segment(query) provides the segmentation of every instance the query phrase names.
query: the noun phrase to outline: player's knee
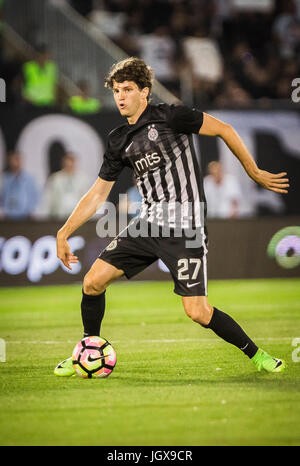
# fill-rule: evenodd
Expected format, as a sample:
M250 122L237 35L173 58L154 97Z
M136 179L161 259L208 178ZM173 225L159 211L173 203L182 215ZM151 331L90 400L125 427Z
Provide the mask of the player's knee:
M96 280L93 274L89 273L87 273L84 278L83 283L83 290L85 294L92 295L96 295L100 294L105 291L107 285L100 280Z
M185 311L188 316L189 317L194 321L202 325L208 325L211 319L212 314L212 310L210 305L200 305L195 303L191 303L187 305L185 305Z

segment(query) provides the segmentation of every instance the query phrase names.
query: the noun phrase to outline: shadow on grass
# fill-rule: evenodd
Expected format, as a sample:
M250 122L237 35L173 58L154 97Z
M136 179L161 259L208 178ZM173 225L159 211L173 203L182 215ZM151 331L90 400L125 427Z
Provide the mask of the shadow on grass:
M219 386L242 385L253 388L282 391L291 390L299 391L299 381L285 377L285 374L250 373L247 374L234 376L216 376L204 378L202 377L184 377L178 376L178 378L161 378L124 376L118 374L115 378L115 382L132 386L144 386L151 385L152 387L173 386L187 387L192 386Z
M165 375L162 373L150 372L146 373L144 372L140 373L136 370L128 373L122 370L114 372L110 377L102 379L84 379L78 376L72 377L57 377L52 373L53 368L46 365L36 367L25 367L14 376L14 380L22 380L26 375L26 384L23 384L23 390L30 390L37 381L39 390L43 387L51 390L56 387L81 389L85 383L90 387L101 384L103 388L107 389L135 387L148 387L153 389L163 387L185 387L188 389L194 387L222 387L248 388L279 391L294 391L299 392L299 379L290 376L288 372L276 374L269 374L265 372L240 372L235 375L227 375L222 371L214 371L206 370L205 375L199 376L189 376L187 372L180 373L175 370L172 374ZM13 375L12 370L2 370L3 381ZM6 377L4 377L6 371Z

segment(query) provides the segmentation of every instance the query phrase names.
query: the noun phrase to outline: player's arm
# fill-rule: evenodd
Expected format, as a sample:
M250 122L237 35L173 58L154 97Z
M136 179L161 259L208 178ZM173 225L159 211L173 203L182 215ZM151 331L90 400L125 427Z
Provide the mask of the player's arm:
M287 193L288 184L289 180L286 177L287 173L285 172L275 174L259 169L251 155L237 132L229 125L203 112L203 123L199 131L199 135L214 136L220 136L232 152L238 159L249 176L251 178L266 189L279 193Z
M106 200L114 184L114 181L107 181L98 177L96 181L90 189L81 199L65 223L60 229L57 234L57 256L67 268L71 269L70 264L78 262L78 257L72 254L67 240L72 233L85 223L96 213L98 209Z

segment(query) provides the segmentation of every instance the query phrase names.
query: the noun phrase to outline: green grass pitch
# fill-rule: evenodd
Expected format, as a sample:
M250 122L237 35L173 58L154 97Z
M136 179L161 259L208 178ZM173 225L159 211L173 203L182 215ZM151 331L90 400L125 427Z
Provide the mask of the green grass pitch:
M219 339L210 331L189 320L182 309L180 297L174 294L172 282L120 282L111 286L107 292L107 310L102 326L102 335L114 344L118 358L115 371L106 379L57 378L52 373L57 363L71 355L74 346L82 334L80 311L81 285L15 288L1 288L0 293L0 337L6 341L6 362L0 362L1 403L0 420L0 445L86 445L131 446L256 445L300 445L300 361L300 353L292 343L295 338L300 338L300 279L275 279L271 280L225 281L212 281L209 285L209 299L212 304L231 315L258 344L272 355L285 358L289 369L283 374L258 373L249 359L237 349Z

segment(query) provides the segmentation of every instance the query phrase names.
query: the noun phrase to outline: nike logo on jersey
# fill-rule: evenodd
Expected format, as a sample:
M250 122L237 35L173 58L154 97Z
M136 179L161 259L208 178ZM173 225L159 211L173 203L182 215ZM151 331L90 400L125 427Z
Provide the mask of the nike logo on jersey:
M125 150L125 152L128 152L129 149L133 143L133 140Z
M202 282L198 282L196 283L192 283L194 284L187 283L187 287L190 288L195 286L201 283Z

